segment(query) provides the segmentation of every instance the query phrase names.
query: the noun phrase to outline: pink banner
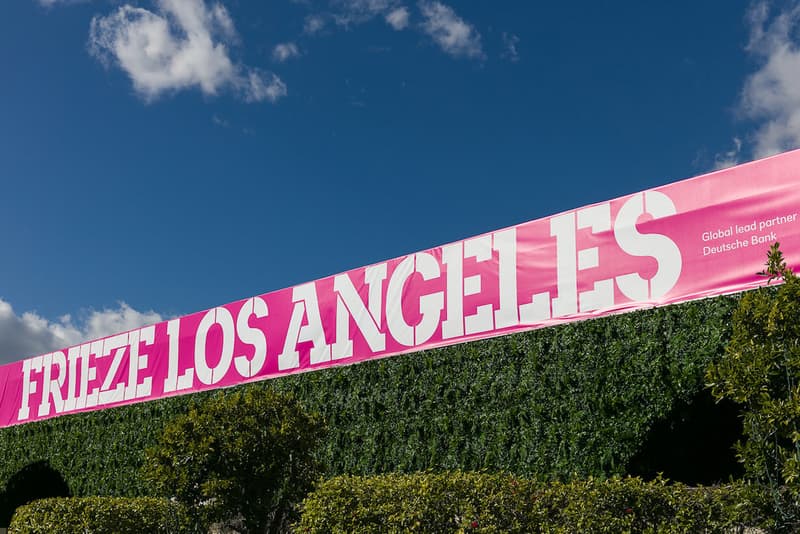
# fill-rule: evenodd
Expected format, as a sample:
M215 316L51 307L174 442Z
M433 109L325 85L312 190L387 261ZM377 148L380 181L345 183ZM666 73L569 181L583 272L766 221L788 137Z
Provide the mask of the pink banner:
M271 378L533 329L573 321L745 290L765 283L756 273L763 265L769 245L778 240L791 260L800 255L800 151L796 151L530 222L279 291L273 292L0 367L0 427Z

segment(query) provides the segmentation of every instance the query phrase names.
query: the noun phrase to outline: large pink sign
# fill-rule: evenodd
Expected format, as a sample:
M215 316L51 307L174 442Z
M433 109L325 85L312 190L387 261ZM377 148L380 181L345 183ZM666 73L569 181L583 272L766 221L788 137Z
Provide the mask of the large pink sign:
M769 245L779 240L791 260L800 255L800 150L552 216L271 293L266 294L0 367L0 427L282 376L538 328L551 325L749 289L764 283L755 273L762 267Z

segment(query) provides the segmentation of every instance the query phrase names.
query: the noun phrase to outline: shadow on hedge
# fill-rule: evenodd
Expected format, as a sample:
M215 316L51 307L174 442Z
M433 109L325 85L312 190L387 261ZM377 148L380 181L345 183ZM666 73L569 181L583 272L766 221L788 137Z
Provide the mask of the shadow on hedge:
M739 440L743 439L743 430L739 406L728 400L716 402L708 389L701 391L688 401L678 401L669 415L655 424L648 434L640 451L628 464L627 474L652 480L660 473L668 479L691 485L712 485L743 477L744 467L737 461L733 446Z
M0 526L7 527L17 507L37 499L49 497L70 497L71 493L68 486L61 473L51 467L48 461L42 460L28 464L8 479L5 489L0 495Z

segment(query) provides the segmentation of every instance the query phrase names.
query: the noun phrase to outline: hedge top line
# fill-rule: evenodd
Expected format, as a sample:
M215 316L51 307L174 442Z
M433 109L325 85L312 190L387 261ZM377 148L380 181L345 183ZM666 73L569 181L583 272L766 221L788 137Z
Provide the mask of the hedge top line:
M0 367L0 427L74 413L134 403L384 357L606 315L750 289L763 282L755 273L769 244L779 240L787 250L800 249L797 215L800 210L800 150L558 214L278 291L272 292Z

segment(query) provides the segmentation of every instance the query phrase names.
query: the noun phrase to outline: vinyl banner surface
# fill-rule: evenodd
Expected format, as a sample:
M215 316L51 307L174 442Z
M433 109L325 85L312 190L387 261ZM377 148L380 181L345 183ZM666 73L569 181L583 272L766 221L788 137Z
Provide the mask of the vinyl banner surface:
M326 368L584 319L749 289L765 283L756 273L762 268L769 245L778 240L792 263L800 254L800 150L570 211L293 287L262 295L0 367L0 427L78 412L93 410Z

